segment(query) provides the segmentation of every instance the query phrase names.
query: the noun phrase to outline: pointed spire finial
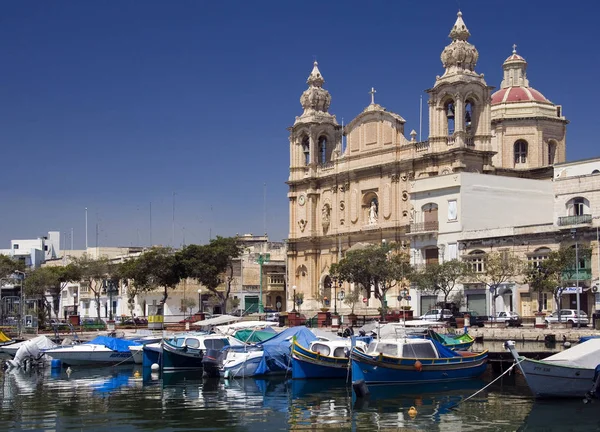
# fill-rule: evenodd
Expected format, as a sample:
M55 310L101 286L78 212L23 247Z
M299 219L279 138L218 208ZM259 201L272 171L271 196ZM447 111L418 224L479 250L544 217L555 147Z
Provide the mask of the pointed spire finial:
M315 57L314 55L315 59L313 63L313 68L307 80L307 84L314 86L321 87L324 83L324 79L320 72L318 68L318 63L316 60L316 55Z
M517 45L515 44L513 44L513 49L512 53L515 54L517 53L516 49Z
M459 10L457 14L457 18L455 23L448 36L454 40L462 40L466 41L470 37L470 33L464 22L462 18L462 12Z
M371 94L371 104L375 104L374 99L374 95L376 92L376 90L372 87L370 92L368 93Z

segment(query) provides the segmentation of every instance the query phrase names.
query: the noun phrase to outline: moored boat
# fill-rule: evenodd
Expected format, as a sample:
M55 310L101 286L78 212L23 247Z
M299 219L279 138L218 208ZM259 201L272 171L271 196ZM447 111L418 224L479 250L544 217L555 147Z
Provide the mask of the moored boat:
M43 350L45 354L50 356L54 359L60 360L64 366L73 365L85 365L90 366L99 365L111 365L129 363L133 363L133 357L129 349L130 345L139 345L137 341L121 339L105 336L99 336L88 342L74 345L57 347Z
M465 333L456 335L452 334L444 334L438 333L433 330L429 329L426 334L426 337L441 343L448 348L456 351L459 350L467 350L474 344L475 340L469 333Z
M351 339L336 339L334 340L319 340L311 342L308 348L304 347L296 340L292 343L292 379L327 378L337 378L348 379L350 376L350 364L349 355L352 348L353 341ZM364 351L367 345L361 341L354 341L356 348Z
M600 365L600 339L593 338L542 360L536 360L521 356L517 352L514 341L508 341L504 344L514 358L534 396L538 398L584 397L593 388L596 371Z
M411 338L383 339L371 341L365 353L356 348L351 351L352 373L353 382L363 380L368 385L430 383L451 381L475 378L483 374L487 365L487 351L480 353L474 353L466 351L452 351L438 342L429 339Z
M163 340L162 345L161 366L162 372L170 372L182 370L198 370L203 368L202 360L207 349L215 350L219 351L226 347L233 345L244 345L235 338L214 334L182 334L176 336L169 340Z

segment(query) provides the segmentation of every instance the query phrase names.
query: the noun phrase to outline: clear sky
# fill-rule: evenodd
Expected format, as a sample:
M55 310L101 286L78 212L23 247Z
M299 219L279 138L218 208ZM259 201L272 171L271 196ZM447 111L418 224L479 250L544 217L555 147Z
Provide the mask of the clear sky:
M299 101L315 56L332 97L331 112L347 123L368 105L370 87L376 87L376 102L406 118L406 132L419 127L419 98L434 82L443 72L440 57L460 4L456 1L420 0L386 1L127 1L2 1L0 6L0 248L8 248L10 239L35 238L50 230L73 231L75 249L84 247L85 206L88 210L89 246L96 246L96 223L100 246L148 245L150 241L150 202L152 207L152 240L154 244L205 243L214 235L263 234L266 229L272 241L282 241L288 234L287 181L289 165L288 128L302 111ZM600 56L597 2L544 0L513 1L461 0L460 7L480 56L476 71L484 73L488 85L500 86L503 60L510 55L513 43L528 62L530 84L563 108L568 119L567 156L569 160L598 156L597 139ZM175 239L172 234L174 196L175 200ZM422 138L428 136L425 117Z

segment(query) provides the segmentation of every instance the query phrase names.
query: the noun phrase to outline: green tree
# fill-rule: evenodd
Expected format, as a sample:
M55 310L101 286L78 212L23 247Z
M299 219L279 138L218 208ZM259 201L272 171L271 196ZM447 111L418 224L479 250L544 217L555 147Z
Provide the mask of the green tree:
M186 247L178 253L180 261L183 267L185 276L196 280L210 291L219 301L222 311L227 311L227 304L231 291L231 286L234 278L233 271L233 260L241 255L242 249L236 237L229 237L225 238L219 236L215 239L211 240L209 244L205 245L190 245ZM220 291L219 286L224 283L226 288Z
M66 266L41 267L32 270L28 273L24 283L25 294L29 297L37 297L41 299L45 309L48 313L49 319L53 310L56 319L59 317L59 309L61 294L63 290L69 282L79 282L81 275L79 269L75 264L70 264ZM48 298L52 299L49 302Z
M19 271L24 272L25 270L25 266L23 262L19 260L16 260L8 256L0 254L0 278L10 277L15 271Z
M375 298L381 302L381 314L383 320L387 312L387 305L386 296L388 291L406 278L410 278L412 271L408 255L402 251L397 244L385 244L381 245L370 245L364 248L347 252L346 256L338 263L331 265L330 274L339 280L353 283L365 291L365 296L369 299L372 288Z
M353 289L349 289L345 294L344 298L343 303L350 307L351 311L351 314L354 314L354 310L356 306L356 304L359 300L360 296L360 290L357 286Z
M541 312L542 308L542 292L551 292L559 309L559 322L561 321L560 310L562 307L562 295L567 286L567 281L574 280L578 271L582 268L580 263L591 258L592 250L588 247L580 247L577 251L572 247L561 247L559 250L550 252L547 258L528 268L526 275L526 281L529 285L531 291L535 291L538 295L538 311ZM577 257L580 262L577 262Z
M163 306L168 297L168 290L176 287L185 276L183 267L179 255L170 248L164 247L153 247L143 253L131 263L127 263L125 270L129 272L129 276L133 281L133 290L129 295L135 296L140 292L147 292L163 288L163 296L161 300Z
M181 298L180 311L184 313L184 316L186 316L189 310L191 313L191 311L197 304L194 298L189 297Z
M85 254L73 260L73 264L80 276L82 285L85 285L93 295L96 306L97 318L98 323L100 320L100 299L105 282L113 277L113 275L118 273L117 265L112 263L107 257L103 257L96 259L92 258Z
M482 271L478 271L478 269L467 261L467 279L483 285L490 291L492 298L492 313L495 318L496 314L496 300L499 295L499 289L503 283L515 280L523 272L523 261L516 255L508 251L503 251L499 252L493 252L486 254L482 257Z
M444 307L448 300L449 296L459 282L468 272L467 265L459 260L455 259L446 261L441 264L437 263L433 263L427 264L425 268L413 275L412 281L416 284L419 289L428 291L437 294L442 293L444 297Z

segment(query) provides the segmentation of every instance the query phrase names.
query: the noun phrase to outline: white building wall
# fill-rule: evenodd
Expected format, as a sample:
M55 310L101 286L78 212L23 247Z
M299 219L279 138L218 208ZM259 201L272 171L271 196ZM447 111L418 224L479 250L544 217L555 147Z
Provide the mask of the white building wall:
M589 175L593 174L600 174L593 171L597 170L600 171L600 158L595 158L581 161L577 161L559 164L556 164L554 168L554 179Z
M475 230L552 223L554 197L552 181L536 180L506 177L469 173L461 173L461 192L462 230Z

